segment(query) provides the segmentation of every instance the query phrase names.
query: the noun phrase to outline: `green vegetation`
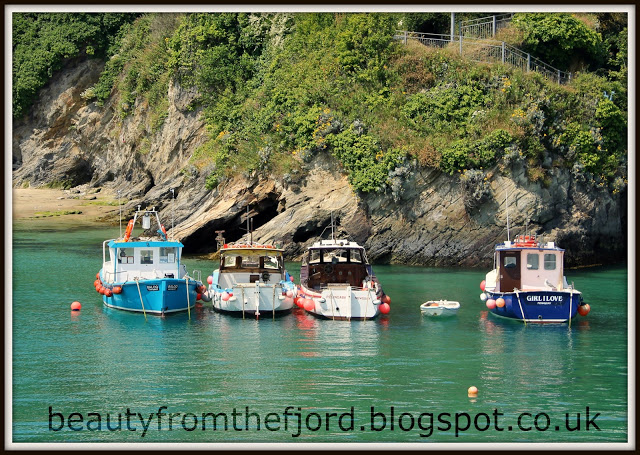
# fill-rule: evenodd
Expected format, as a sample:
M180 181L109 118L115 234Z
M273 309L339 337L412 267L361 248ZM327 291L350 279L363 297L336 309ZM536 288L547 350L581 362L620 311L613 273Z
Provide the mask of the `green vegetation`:
M234 175L279 175L287 182L304 175L307 164L318 154L330 154L339 161L354 190L363 193L389 190L397 201L402 192L402 181L419 166L433 167L458 176L470 190L472 206L486 196L486 181L496 171L507 173L514 166L523 166L530 180L548 185L553 168L569 168L579 180L618 192L626 185L627 69L626 15L517 14L512 29L503 31L549 64L568 62L591 71L576 73L567 87L551 83L536 73L527 74L510 66L477 64L460 58L455 47L435 50L412 42L405 46L392 38L400 21L433 30L447 27L444 14L350 14L346 13L270 14L223 13L219 14L147 14L122 27L110 39L113 44L102 78L85 96L100 103L115 95L122 119L131 113L134 106L150 110L149 134L161 127L167 112L169 84L176 83L199 93L188 109L200 109L209 132L209 140L193 152L187 174L204 176L206 188L213 189ZM150 139L143 139L136 151L150 154Z
M106 57L113 51L119 31L123 24L133 21L136 15L127 13L14 13L12 27L13 76L12 80L13 114L16 118L25 114L30 106L37 92L52 76L54 72L62 67L65 60L79 56Z

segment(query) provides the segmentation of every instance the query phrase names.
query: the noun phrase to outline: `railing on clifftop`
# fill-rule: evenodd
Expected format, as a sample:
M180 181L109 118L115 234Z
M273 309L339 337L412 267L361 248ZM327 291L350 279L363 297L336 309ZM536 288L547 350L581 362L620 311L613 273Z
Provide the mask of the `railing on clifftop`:
M502 63L509 64L527 72L537 72L550 80L559 84L566 84L571 81L572 73L564 72L545 63L530 54L524 52L502 41L472 38L461 35L434 34L404 31L396 31L394 38L407 44L408 40L415 40L426 46L441 48L450 47L455 48L460 55L473 61L485 63Z

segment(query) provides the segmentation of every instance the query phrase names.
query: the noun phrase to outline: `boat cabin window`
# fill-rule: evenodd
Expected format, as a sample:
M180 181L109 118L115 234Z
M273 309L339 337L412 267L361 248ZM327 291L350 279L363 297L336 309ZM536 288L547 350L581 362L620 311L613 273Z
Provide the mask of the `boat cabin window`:
M230 256L226 255L222 257L221 263L221 267L224 268L230 268L237 267L240 262L241 264L241 257L239 256Z
M323 263L328 263L335 264L349 261L348 260L348 251L345 249L337 249L333 250L328 250L324 252L323 259Z
M242 268L256 268L260 266L259 256L242 256L242 262L241 264Z
M133 264L134 262L134 249L132 248L119 248L118 251L118 263L123 264Z
M313 249L315 250L310 250L309 257L309 263L319 263L321 259L321 250L317 250Z
M153 250L149 249L147 250L140 250L140 264L146 265L151 264L153 264Z
M539 255L535 253L528 253L527 256L527 269L534 270L538 270L539 268Z
M260 268L275 270L279 270L280 266L279 256L267 256L263 258L263 263Z
M504 256L504 264L503 264L505 268L515 268L516 266L516 258L512 256Z
M555 270L556 268L556 255L554 254L545 254L544 257L544 270Z
M355 263L362 263L363 261L362 254L361 250L353 249L351 250L350 251L350 262Z
M177 258L176 252L177 248L175 247L161 247L160 250L160 263L175 263L176 261L176 256Z

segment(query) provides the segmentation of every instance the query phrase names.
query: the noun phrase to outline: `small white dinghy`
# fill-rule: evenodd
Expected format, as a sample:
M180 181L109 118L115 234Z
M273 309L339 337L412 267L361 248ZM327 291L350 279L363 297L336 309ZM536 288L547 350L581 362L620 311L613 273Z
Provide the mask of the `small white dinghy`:
M460 307L460 303L456 301L442 300L433 300L422 303L420 307L422 314L430 316L451 316L455 315Z

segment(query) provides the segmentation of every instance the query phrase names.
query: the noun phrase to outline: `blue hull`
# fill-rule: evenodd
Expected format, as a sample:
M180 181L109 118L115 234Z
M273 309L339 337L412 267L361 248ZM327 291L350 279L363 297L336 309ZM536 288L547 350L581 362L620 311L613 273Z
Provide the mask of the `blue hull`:
M529 322L563 323L576 316L578 308L581 302L581 295L579 292L541 291L533 292L505 293L497 293L487 292L488 298L496 300L502 297L505 301L505 305L501 308L497 306L489 311L497 316Z
M137 282L115 283L114 286L122 286L122 292L109 297L103 296L103 302L105 306L122 310L155 314L163 314L188 310L188 307L194 308L197 297L197 288L200 284L195 281L189 279L188 306L187 299L186 283L184 279L161 279L143 280L139 281L139 292Z

